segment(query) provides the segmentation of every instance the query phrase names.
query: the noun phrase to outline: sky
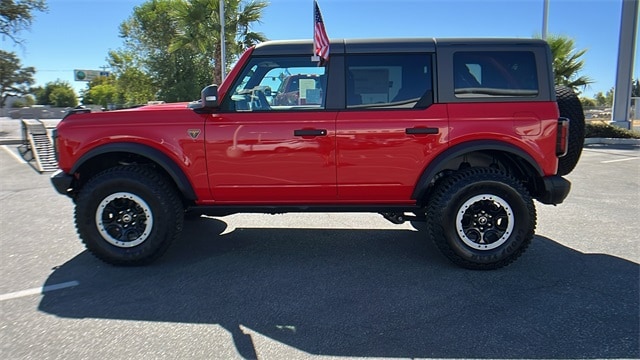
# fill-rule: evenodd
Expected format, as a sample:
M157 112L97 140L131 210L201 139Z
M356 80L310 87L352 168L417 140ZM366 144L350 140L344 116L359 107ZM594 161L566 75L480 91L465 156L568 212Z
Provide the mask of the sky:
M508 37L527 38L542 34L543 0L318 0L329 38L454 37ZM134 8L145 0L47 0L49 10L45 13L36 13L32 28L19 34L24 40L24 45L15 45L7 38L0 38L0 49L17 53L22 66L34 66L36 85L42 86L48 82L58 80L69 81L78 93L87 83L74 81L73 69L100 70L105 65L108 51L123 47L123 42L119 35L119 25L132 14ZM548 34L565 35L575 40L577 49L588 49L584 59L586 64L582 73L595 81L582 94L591 97L598 92L605 92L615 85L622 0L549 0ZM313 35L312 0L271 0L263 14L262 23L254 25L253 30L264 33L270 40L311 39ZM634 78L640 77L639 56L635 56Z

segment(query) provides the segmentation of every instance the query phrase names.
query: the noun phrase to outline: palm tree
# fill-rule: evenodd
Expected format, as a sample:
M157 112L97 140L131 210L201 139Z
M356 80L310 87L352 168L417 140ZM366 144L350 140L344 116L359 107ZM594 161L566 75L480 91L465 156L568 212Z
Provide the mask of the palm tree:
M262 33L255 32L251 31L252 24L257 22L259 23L264 9L269 4L265 1L252 1L248 3L244 3L242 7L236 10L237 16L232 19L229 28L235 29L235 38L236 40L234 52L239 54L248 48L259 43L267 40L266 36ZM237 0L235 2L237 5Z
M579 93L578 89L580 86L584 90L588 84L594 83L592 79L586 76L579 76L580 71L583 69L585 62L581 59L588 49L576 50L574 40L565 36L557 35L549 35L547 41L550 46L553 58L554 78L556 85L563 85L571 88L575 91Z
M176 2L172 15L176 22L178 32L170 47L170 52L187 47L201 52L211 54L213 69L213 83L221 83L221 58L219 8L219 0L181 0ZM264 34L251 31L252 24L260 21L264 8L269 5L266 1L260 0L245 1L241 0L224 0L225 20L225 41L227 53L224 63L225 67L246 48L266 40Z

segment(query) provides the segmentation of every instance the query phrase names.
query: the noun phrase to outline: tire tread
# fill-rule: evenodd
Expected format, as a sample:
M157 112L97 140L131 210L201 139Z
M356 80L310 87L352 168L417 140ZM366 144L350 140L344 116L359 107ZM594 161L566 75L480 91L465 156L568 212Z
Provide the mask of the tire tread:
M556 98L559 110L560 116L565 117L569 119L569 141L567 154L559 159L558 170L558 175L564 176L572 172L579 160L584 145L585 129L585 118L581 103L577 96L571 88L564 86L555 86Z
M474 167L456 172L441 181L434 191L427 205L427 218L426 227L428 236L433 240L442 254L454 263L464 268L476 270L492 270L504 267L512 263L524 253L532 241L535 232L536 222L536 213L532 198L524 186L516 179L496 169L479 167ZM521 246L509 256L494 263L479 263L467 260L456 253L448 243L445 235L446 231L443 226L444 220L444 209L449 208L454 200L454 196L466 187L480 181L494 181L507 184L520 194L530 214L530 223L526 226L528 230Z
M170 246L179 236L182 230L184 220L182 202L174 186L161 174L149 166L116 166L108 169L92 177L79 192L76 203L74 218L77 232L88 250L97 258L112 265L129 266L146 265L156 260L165 253ZM147 187L150 192L154 194L162 209L166 209L168 215L173 223L173 231L166 235L158 247L127 257L116 257L103 250L83 234L87 229L81 219L85 215L82 210L88 207L96 190L106 182L113 181L119 179L134 180Z

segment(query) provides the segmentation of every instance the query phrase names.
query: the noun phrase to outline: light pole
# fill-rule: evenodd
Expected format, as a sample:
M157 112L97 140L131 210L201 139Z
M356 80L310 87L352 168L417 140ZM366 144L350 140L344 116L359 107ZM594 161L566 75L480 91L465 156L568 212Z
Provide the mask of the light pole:
M224 0L220 0L219 4L220 12L220 25L221 59L220 63L221 71L221 83L226 76L226 55L225 32L225 27L224 4Z
M547 37L548 27L548 18L549 4L549 0L543 0L543 12L542 33L542 39L546 41Z

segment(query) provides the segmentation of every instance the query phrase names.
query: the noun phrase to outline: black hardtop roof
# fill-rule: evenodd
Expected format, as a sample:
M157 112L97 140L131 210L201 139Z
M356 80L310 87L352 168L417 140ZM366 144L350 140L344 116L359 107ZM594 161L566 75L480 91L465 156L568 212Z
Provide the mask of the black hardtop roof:
M526 38L437 38L381 38L377 39L337 39L331 40L331 54L361 53L435 52L437 47L473 45L473 46L527 46L532 47L547 46L545 40ZM312 40L278 40L264 42L257 45L254 51L253 55L289 55L308 54L312 53L313 45Z

